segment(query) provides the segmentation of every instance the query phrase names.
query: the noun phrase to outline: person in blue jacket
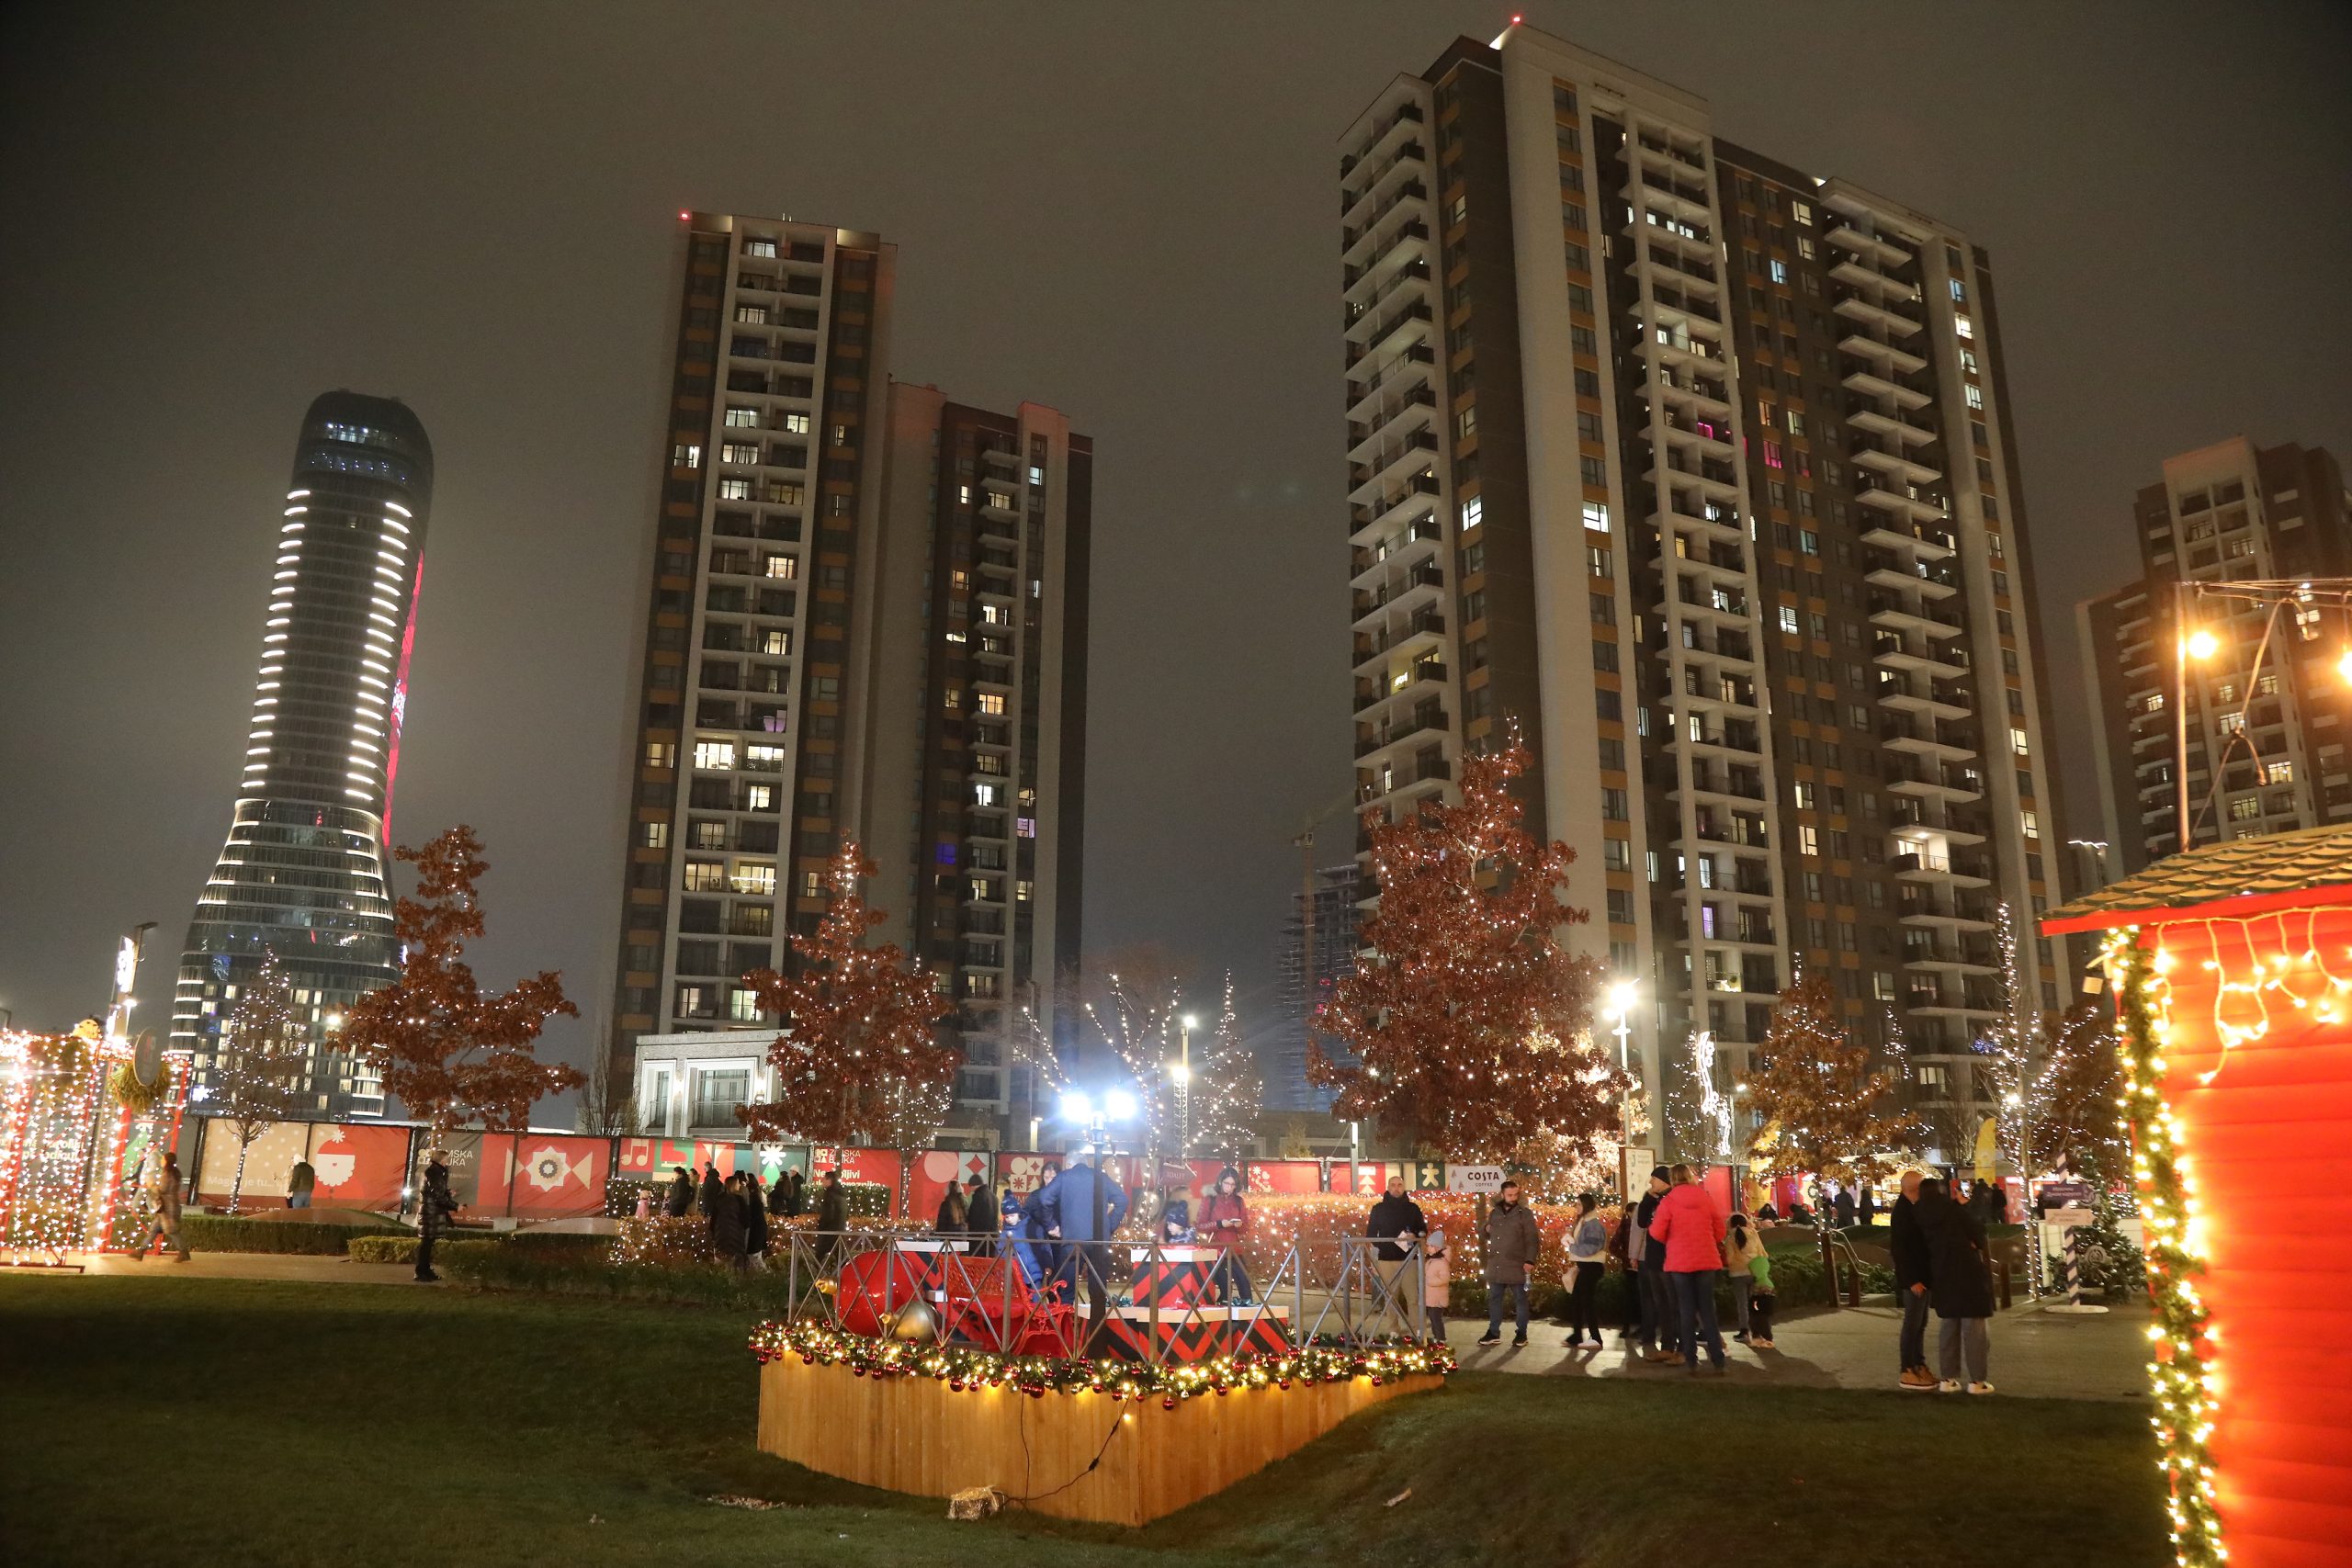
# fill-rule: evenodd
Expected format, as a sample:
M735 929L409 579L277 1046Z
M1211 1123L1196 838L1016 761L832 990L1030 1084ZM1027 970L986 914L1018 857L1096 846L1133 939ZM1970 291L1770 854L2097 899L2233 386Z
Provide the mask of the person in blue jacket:
M1122 1224L1129 1207L1127 1195L1115 1180L1094 1168L1095 1150L1082 1146L1031 1201L1027 1211L1031 1224L1057 1244L1055 1274L1074 1303L1079 1276L1084 1275L1089 1298L1087 1344L1091 1350L1109 1308L1111 1253L1107 1241Z
M1034 1219L1020 1196L1008 1188L1001 1201L1001 1229L1008 1252L1020 1269L1029 1287L1034 1291L1041 1284L1046 1272L1045 1249L1035 1242L1042 1234L1035 1227Z

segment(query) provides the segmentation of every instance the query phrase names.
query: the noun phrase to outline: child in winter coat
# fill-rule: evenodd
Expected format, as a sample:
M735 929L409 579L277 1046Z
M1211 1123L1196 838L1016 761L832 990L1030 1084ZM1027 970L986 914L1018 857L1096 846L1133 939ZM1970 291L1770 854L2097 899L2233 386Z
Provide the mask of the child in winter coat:
M1749 1300L1747 1343L1751 1348L1772 1348L1771 1315L1775 1300L1775 1290L1770 1272L1770 1254L1759 1249L1747 1258L1747 1269L1751 1282Z
M1450 1303L1450 1261L1444 1232L1439 1228L1428 1235L1423 1259L1423 1296L1430 1339L1442 1343L1445 1338L1444 1316Z

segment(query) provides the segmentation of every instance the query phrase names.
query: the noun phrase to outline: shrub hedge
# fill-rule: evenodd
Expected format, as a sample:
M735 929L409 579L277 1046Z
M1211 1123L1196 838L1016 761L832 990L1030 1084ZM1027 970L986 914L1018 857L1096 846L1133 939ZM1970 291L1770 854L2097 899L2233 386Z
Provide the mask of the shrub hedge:
M399 1236L413 1234L395 1225L368 1226L258 1220L188 1213L183 1214L182 1225L188 1243L195 1251L215 1251L339 1256L345 1254L350 1241L359 1236Z
M413 1234L396 1235L369 1234L352 1236L347 1243L348 1257L355 1262L377 1264L413 1264L419 1243L418 1237Z

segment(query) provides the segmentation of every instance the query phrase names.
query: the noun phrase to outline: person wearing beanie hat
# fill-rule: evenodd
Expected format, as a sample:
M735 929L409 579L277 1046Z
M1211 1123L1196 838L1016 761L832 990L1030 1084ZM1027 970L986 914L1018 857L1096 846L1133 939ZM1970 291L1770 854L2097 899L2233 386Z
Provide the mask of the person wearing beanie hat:
M1651 1171L1646 1193L1635 1210L1634 1222L1641 1232L1641 1254L1635 1279L1645 1314L1639 1348L1643 1360L1663 1364L1679 1361L1677 1317L1666 1275L1666 1249L1663 1240L1651 1237L1651 1225L1662 1197L1671 1189L1670 1168L1661 1164Z

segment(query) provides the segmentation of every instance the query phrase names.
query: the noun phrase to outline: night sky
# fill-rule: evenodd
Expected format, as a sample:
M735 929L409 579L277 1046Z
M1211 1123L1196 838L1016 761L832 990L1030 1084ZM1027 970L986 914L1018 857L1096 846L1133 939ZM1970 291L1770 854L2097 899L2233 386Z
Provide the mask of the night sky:
M764 212L879 231L900 248L894 373L983 406L1057 405L1098 444L1086 941L1159 940L1264 996L1303 818L1347 790L1351 748L1335 139L1391 74L1422 69L1457 32L1491 38L1512 10L1499 5L745 5L7 6L0 39L0 1001L22 1026L62 1027L104 1005L115 933L156 920L138 1021L165 1026L177 948L226 828L241 757L278 508L302 409L334 386L404 398L429 427L439 460L393 832L412 843L462 819L488 842L486 980L560 967L585 1015L549 1032L555 1053L582 1058L610 983L635 637L662 437L679 209ZM1530 4L1528 21L1712 99L1718 134L1820 175L1839 174L1960 225L1992 251L2062 732L2082 734L2072 603L2130 574L2130 500L2165 455L2237 434L2352 450L2352 11L2341 6ZM2070 834L2097 832L2086 756L2072 755Z

